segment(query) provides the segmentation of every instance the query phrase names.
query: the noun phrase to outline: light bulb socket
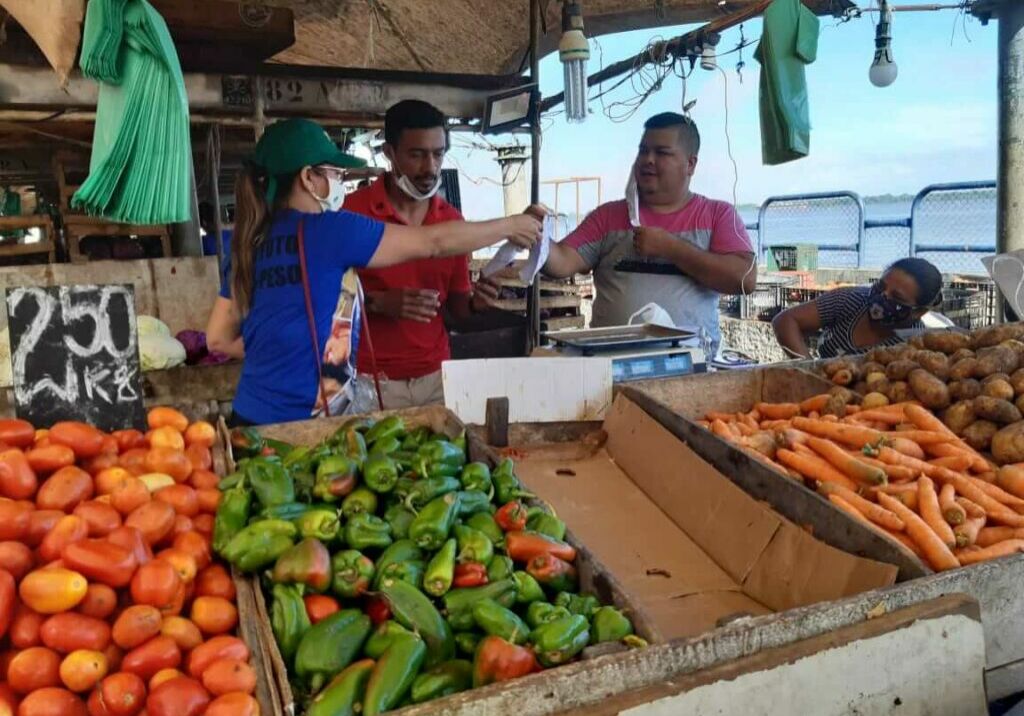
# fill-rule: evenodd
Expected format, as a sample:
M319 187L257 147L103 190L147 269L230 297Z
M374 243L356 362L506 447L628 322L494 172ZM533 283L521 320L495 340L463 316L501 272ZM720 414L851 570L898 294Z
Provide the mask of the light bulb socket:
M563 33L558 46L560 61L564 63L577 60L586 61L590 58L589 44L584 32L584 26L581 5L577 0L566 0L562 6L562 29Z

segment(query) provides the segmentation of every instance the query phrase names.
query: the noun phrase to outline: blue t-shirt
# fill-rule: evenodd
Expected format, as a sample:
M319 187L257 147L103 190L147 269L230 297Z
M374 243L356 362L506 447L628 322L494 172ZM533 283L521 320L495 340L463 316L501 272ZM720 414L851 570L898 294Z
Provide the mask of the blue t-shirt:
M306 214L291 209L278 213L266 237L256 249L251 306L241 325L246 355L233 406L238 416L253 423L262 424L308 419L313 413L320 384L309 328L299 264L297 232L300 218L304 223L304 244L311 298L324 374L343 385L353 374L360 323L358 305L351 293L351 282L355 280L354 268L365 268L379 246L385 224L347 211ZM343 277L346 281L351 331L342 350L328 346L335 311L340 309ZM224 280L219 295L230 299L230 280ZM336 365L329 365L332 352L343 359Z

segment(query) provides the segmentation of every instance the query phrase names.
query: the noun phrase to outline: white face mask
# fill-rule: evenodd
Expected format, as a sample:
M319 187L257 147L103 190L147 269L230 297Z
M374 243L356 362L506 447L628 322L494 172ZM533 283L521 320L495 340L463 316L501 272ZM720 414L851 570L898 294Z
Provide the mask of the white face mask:
M344 182L332 176L327 178L329 187L327 196L322 198L311 192L312 195L320 205L323 211L339 211L343 206L346 194Z
M403 175L397 178L397 186L408 196L414 200L419 201L424 201L433 197L438 191L442 184L442 180L439 174L431 188L426 192L421 192L411 181L407 176Z
M634 227L640 227L639 204L639 200L635 177L635 171L631 169L625 191L625 197L630 224Z

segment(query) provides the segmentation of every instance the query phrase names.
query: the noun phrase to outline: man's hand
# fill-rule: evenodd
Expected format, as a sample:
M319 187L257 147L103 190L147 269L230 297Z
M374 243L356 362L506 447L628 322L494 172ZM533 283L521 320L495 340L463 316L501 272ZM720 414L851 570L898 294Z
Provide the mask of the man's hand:
M544 217L554 214L553 210L541 203L529 205L523 213L533 216L539 220L543 221Z
M368 308L371 312L398 319L403 319L426 323L430 322L437 315L440 308L439 292L433 290L404 288L375 292L367 292Z
M471 307L474 312L481 312L495 307L495 303L499 297L501 288L497 281L492 278L486 277L481 277L474 286L471 302Z
M634 247L637 254L644 257L666 258L669 254L670 247L678 241L672 235L663 229L652 227L641 227L634 230Z

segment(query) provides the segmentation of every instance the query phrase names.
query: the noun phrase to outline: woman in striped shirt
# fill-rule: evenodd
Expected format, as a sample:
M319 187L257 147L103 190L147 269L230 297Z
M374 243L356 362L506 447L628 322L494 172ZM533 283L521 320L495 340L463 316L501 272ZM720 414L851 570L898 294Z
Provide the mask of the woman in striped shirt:
M925 313L941 304L942 275L930 262L919 258L903 258L891 265L874 285L838 288L823 294L814 300L793 307L778 314L772 323L779 344L790 356L802 358L810 357L806 337L821 332L818 354L823 358L862 353L878 346L894 345L905 341L895 333L897 329L924 328L919 320Z

